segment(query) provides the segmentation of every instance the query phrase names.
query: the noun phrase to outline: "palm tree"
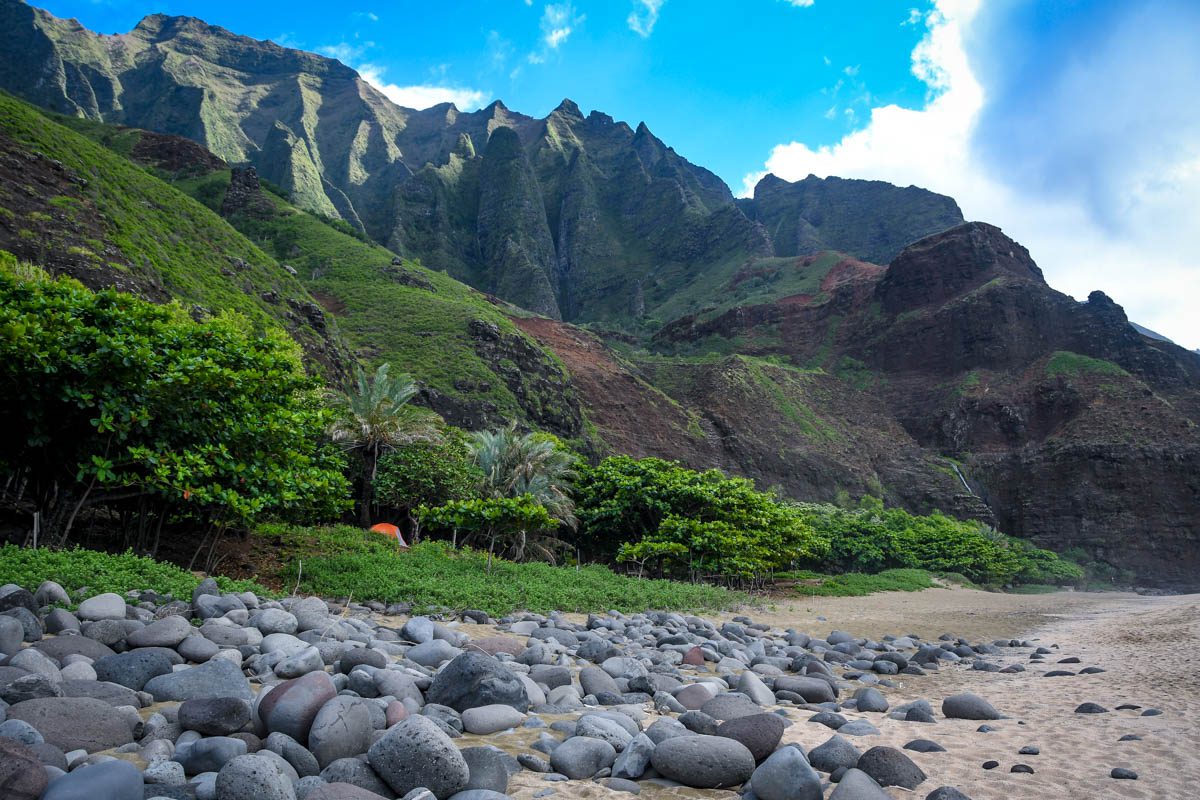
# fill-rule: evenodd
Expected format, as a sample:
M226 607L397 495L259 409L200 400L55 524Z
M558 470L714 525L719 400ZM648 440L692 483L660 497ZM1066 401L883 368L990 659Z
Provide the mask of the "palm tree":
M363 469L359 499L360 521L364 528L369 525L374 482L380 456L389 449L418 440L435 440L438 436L436 427L409 402L418 393L418 386L408 374L402 374L392 377L389 373L389 364L383 363L370 378L359 366L355 371L355 381L345 392L333 394L331 405L338 414L329 432L333 440L361 457Z
M559 448L553 439L533 433L518 434L514 424L506 428L472 433L472 446L477 464L483 473L479 489L484 498L513 498L528 494L547 509L550 515L573 530L577 523L574 513L574 502L569 493L571 485L576 478L574 455ZM523 560L528 549L551 561L555 561L553 551L564 543L552 535L530 536L526 531L517 532L505 553L515 560Z

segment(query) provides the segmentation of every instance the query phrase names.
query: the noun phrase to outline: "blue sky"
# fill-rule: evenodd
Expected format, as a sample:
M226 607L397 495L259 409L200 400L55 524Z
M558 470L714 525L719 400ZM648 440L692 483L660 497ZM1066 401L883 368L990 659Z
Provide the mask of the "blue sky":
M738 193L747 193L766 170L793 181L811 173L915 184L955 196L968 218L993 222L1030 249L1052 285L1080 299L1099 288L1124 305L1131 318L1192 348L1200 347L1200 2L1193 0L780 0L510 0L317 3L159 0L34 0L52 12L105 33L126 32L147 13L190 14L246 35L333 55L354 67L403 105L427 105L450 98L466 109L500 98L513 109L541 117L566 97L634 124L640 121L687 158L715 171Z

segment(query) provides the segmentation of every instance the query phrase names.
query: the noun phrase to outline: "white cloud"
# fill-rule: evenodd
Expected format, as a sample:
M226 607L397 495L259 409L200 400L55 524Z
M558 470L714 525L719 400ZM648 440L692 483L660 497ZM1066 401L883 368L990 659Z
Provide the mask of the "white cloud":
M406 108L421 109L448 102L453 103L459 110L466 111L481 108L489 97L489 93L469 88L427 84L407 85L399 85L387 82L384 78L384 69L376 65L362 64L356 68L363 78L395 103Z
M361 58L375 43L370 41L355 43L349 43L344 41L337 44L320 46L315 49L321 54L338 60L347 65Z
M796 7L810 7L814 4L814 0L782 0L790 5Z
M666 0L634 0L634 7L627 19L627 23L630 29L645 39L650 36L658 20L661 8Z
M567 41L577 26L584 18L575 14L574 8L570 2L558 4L549 4L545 6L541 20L542 40L547 49L554 50Z
M799 141L775 146L762 171L745 176L743 193L748 196L759 179L769 171L787 180L800 180L809 174L885 180L903 186L913 184L955 197L967 218L992 222L1029 249L1052 286L1079 299L1100 288L1125 308L1130 318L1190 348L1200 346L1200 263L1200 224L1200 141L1153 162L1142 147L1132 175L1127 170L1101 187L1112 202L1120 202L1120 225L1107 224L1087 186L1078 192L1046 191L1016 182L984 157L974 145L988 99L968 56L967 35L983 0L936 0L935 9L923 19L928 31L912 55L912 71L930 89L923 109L908 109L893 105L872 107L868 123L832 145L813 148ZM1107 108L1104 122L1118 125L1119 106ZM1032 134L1054 137L1060 132L1048 125Z

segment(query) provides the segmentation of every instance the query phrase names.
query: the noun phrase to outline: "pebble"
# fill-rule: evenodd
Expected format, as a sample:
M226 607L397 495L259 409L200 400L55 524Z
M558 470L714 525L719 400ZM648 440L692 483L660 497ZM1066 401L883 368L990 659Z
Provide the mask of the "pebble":
M667 739L656 746L651 762L655 769L665 777L690 787L707 789L733 787L744 783L755 770L755 761L750 751L739 742L719 736L696 735Z
M1121 780L1138 780L1138 774L1133 770L1126 768L1114 768L1110 774L1111 778Z

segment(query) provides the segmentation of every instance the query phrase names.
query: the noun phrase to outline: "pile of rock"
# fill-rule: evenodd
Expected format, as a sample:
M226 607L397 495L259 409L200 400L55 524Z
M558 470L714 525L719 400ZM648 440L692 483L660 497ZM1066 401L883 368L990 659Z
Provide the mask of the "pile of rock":
M223 595L212 581L203 582L188 602L147 593L90 597L71 614L66 593L49 581L33 593L11 585L0 590L0 783L11 800L195 798L202 800L367 800L376 798L496 800L506 795L511 777L523 771L547 782L589 780L635 794L643 781L702 788L740 788L749 799L780 800L887 798L882 785L916 789L927 777L907 752L886 746L860 750L851 739L876 733L870 713L917 723L934 721L933 706L923 701L892 709L883 691L892 675L922 675L942 663L976 659L1015 643L972 644L950 637L928 644L911 635L871 641L837 631L823 638L769 628L744 617L719 625L699 617L668 613L590 615L582 625L559 615L523 615L494 622L477 610L445 623L421 616L394 623L361 606L341 609L316 598L265 600L249 593ZM781 740L800 710L837 732L810 752ZM1001 716L980 697L946 698L941 711L948 717L993 720ZM499 734L516 728L538 738L514 756L472 737ZM540 714L563 716L547 725Z

